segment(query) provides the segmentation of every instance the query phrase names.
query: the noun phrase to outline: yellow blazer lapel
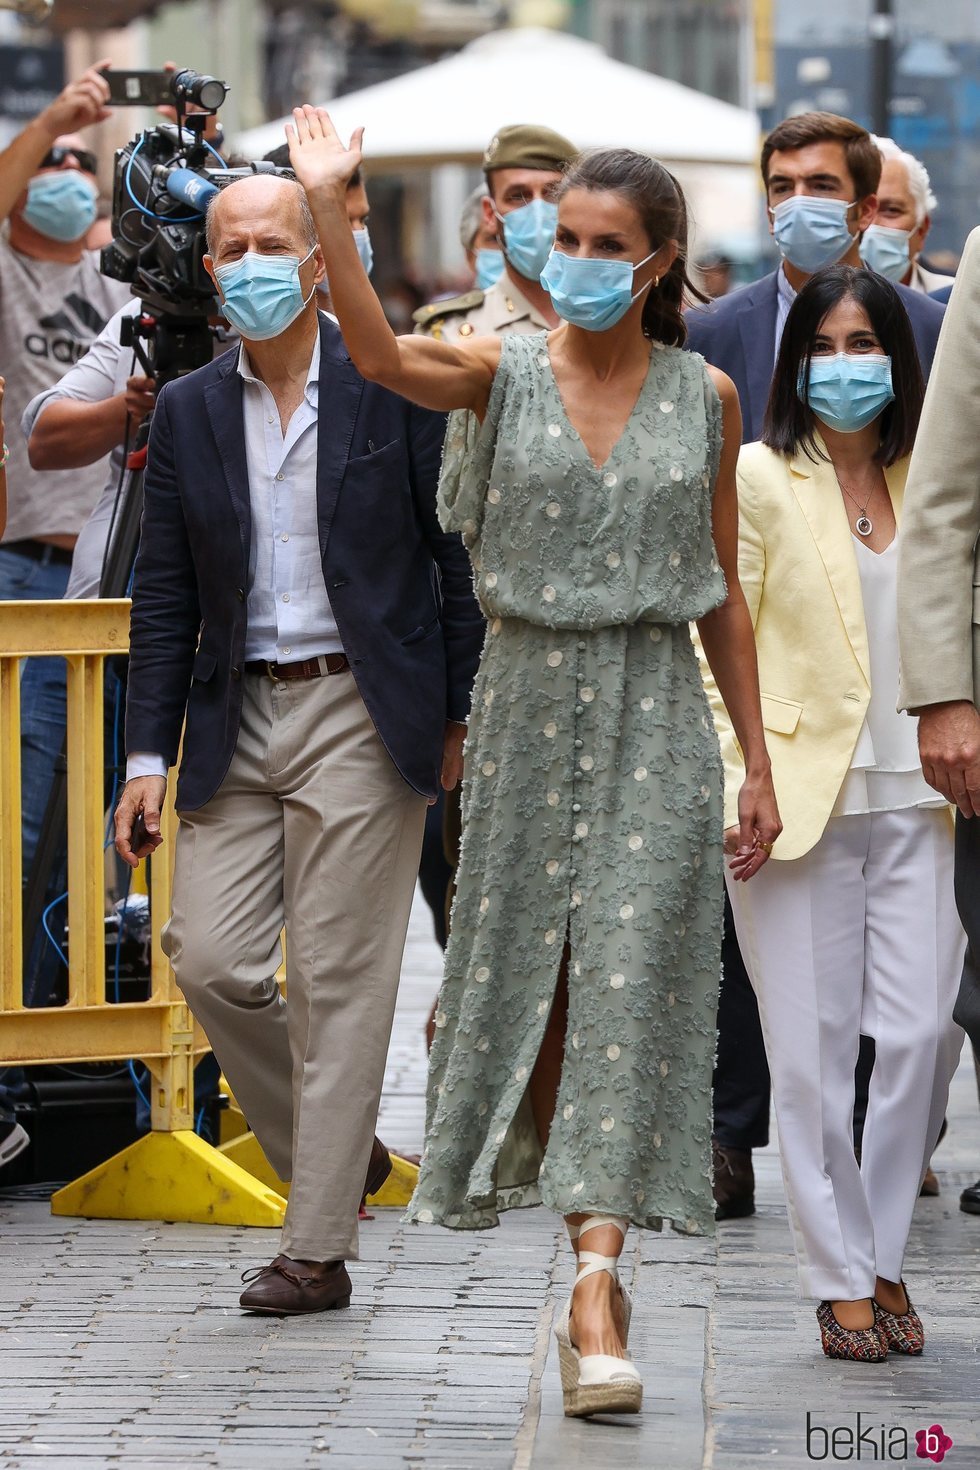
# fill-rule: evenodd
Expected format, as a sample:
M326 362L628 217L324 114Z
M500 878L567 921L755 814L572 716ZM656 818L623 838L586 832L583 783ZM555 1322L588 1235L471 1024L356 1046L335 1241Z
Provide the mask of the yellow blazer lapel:
M891 499L896 521L897 529L901 529L904 495L909 465L909 457L907 456L884 470L887 489Z
M823 459L814 462L801 450L789 463L791 483L832 586L844 627L858 663L870 688L870 659L860 580L848 517L832 465ZM817 446L825 453L818 437Z

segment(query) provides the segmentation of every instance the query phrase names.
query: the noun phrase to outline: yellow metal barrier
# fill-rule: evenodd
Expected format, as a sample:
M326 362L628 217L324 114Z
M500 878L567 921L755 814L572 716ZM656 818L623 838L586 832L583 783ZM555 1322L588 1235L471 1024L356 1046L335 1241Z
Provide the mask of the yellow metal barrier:
M282 1224L288 1187L276 1178L253 1134L244 1130L218 1150L193 1133L193 1067L209 1045L181 996L158 938L170 908L173 839L176 823L170 791L162 819L163 844L154 855L151 906L152 951L150 996L143 1002L107 1003L105 954L103 689L105 658L129 651L129 600L0 603L0 1063L12 1066L140 1059L151 1074L151 1133L53 1195L52 1212L61 1215L267 1226ZM20 659L36 656L63 656L67 663L68 729L68 906L70 929L67 1004L58 1007L24 1008L23 989L20 751ZM417 1169L398 1159L392 1176L371 1204L407 1204Z
M8 1065L141 1059L151 1074L152 1133L55 1194L53 1213L101 1218L161 1219L275 1226L282 1222L285 1200L193 1133L193 1066L208 1044L181 997L158 939L169 910L172 842L175 819L170 799L163 818L165 845L155 857L151 901L152 951L150 996L144 1002L107 1003L105 950L103 689L105 657L128 651L129 601L0 603L0 1001L0 1058ZM68 904L70 931L67 1004L58 1007L24 1008L23 999L19 661L26 656L65 656L68 688Z

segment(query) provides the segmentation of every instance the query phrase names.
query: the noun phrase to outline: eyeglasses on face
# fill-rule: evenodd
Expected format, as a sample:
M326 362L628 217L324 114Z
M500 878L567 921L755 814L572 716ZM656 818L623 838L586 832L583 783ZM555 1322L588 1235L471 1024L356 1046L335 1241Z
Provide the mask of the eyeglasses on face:
M80 169L93 175L97 173L97 157L95 153L83 148L78 148L54 146L45 155L38 166L43 169L62 167L66 159L75 159Z

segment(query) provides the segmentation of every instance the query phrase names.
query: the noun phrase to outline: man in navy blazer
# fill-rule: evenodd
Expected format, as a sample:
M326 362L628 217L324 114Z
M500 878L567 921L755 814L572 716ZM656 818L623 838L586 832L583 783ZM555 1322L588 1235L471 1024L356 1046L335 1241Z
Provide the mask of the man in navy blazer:
M837 263L863 267L858 248L861 235L875 217L882 157L868 132L849 120L824 113L808 113L785 120L767 137L761 156L771 231L786 252L779 269L707 305L687 312L688 346L735 381L742 413L744 443L759 440L783 323L797 291L819 267ZM909 315L924 376L928 378L943 317L942 307L934 299L899 285L897 289ZM818 201L812 222L799 213L801 200ZM839 205L839 232L835 244L830 229L838 225L831 201ZM826 235L828 256L821 259L821 236Z
M134 577L126 725L127 779L116 815L116 849L132 866L159 843L159 810L183 732L172 916L163 936L179 984L205 1030L242 1109L278 1176L293 1182L278 1256L256 1272L240 1301L249 1310L283 1315L347 1306L352 1289L344 1261L357 1256L357 1205L390 1171L389 1156L373 1135L427 804L461 777L462 746L484 629L463 544L438 526L434 502L445 420L361 378L347 355L337 326L314 302L325 269L304 192L291 180L258 175L223 189L209 210L206 264L244 345L160 391L150 438L141 542ZM276 982L282 929L286 931L288 1006Z
M815 111L786 119L769 134L762 149L761 168L772 232L784 260L775 272L687 314L688 346L731 377L739 394L745 443L759 440L783 326L796 293L818 269L840 262L860 268L859 237L875 218L883 157L870 134L850 119ZM718 1047L714 1080L714 1191L717 1219L744 1217L754 1212L752 1150L767 1144L770 1106L769 1074L756 1001L738 946L727 899L722 974L718 1014ZM911 322L924 376L928 377L944 313L943 306L918 292L897 286ZM859 1105L865 1100L871 1055L864 1055L858 1081Z

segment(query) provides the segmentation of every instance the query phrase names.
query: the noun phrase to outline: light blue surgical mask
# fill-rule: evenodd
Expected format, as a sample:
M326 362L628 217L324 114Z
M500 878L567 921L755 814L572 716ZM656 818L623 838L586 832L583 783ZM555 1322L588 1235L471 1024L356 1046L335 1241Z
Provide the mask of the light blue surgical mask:
M93 224L97 211L97 196L95 187L90 180L75 169L65 169L37 175L28 185L28 198L22 212L24 220L39 233L51 239L62 242L72 242L81 238Z
M557 226L558 208L554 202L536 199L504 215L496 214L502 225L504 248L507 260L520 275L529 281L537 281L546 263L554 241Z
M857 432L873 422L895 397L892 385L891 359L888 355L839 353L832 356L813 357L810 362L808 386L805 397L817 418L828 427L843 433Z
M635 265L630 261L573 256L553 250L540 277L541 284L549 293L554 309L562 319L587 330L602 331L618 323L634 303L652 284L652 279L637 292L633 292L634 273L658 252L653 252Z
M245 340L262 341L281 335L299 316L313 296L315 286L304 299L298 270L314 253L312 248L302 260L294 255L270 255L249 251L233 263L215 268L215 276L221 288L224 316Z
M505 262L503 254L499 249L484 247L476 250L475 285L482 290L487 290L499 280L504 270Z
M847 226L847 213L853 204L842 200L799 195L795 195L776 206L772 211L774 238L782 256L800 271L810 274L839 261L852 246L853 237Z
M368 229L364 227L353 231L354 238L358 253L366 273L369 277L372 271L374 260L373 249Z
M900 283L909 270L911 263L909 246L912 232L896 228L873 224L864 232L859 245L860 256L865 266L895 284Z

